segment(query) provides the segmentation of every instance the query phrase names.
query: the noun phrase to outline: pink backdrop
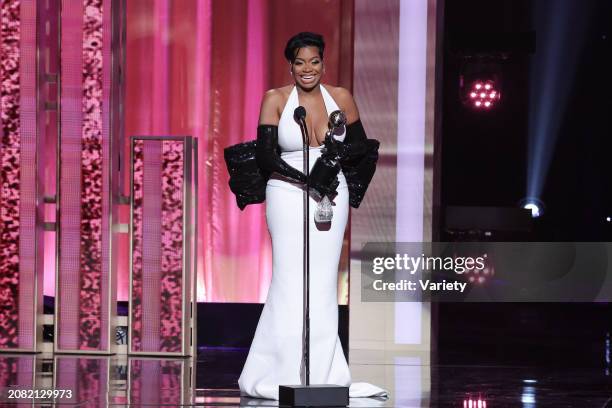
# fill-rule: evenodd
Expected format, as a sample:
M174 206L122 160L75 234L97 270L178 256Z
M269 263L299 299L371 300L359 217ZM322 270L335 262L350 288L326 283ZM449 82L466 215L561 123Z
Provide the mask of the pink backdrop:
M227 185L228 178L223 159L223 147L254 138L261 98L264 90L290 83L289 68L283 57L284 45L290 36L300 31L322 32L327 42L325 57L327 72L323 82L352 88L352 36L353 0L152 0L129 0L127 4L126 123L126 139L134 135L192 135L199 138L199 175L198 300L212 302L264 302L271 275L270 245L263 205L250 206L242 212L237 208L234 198ZM120 241L119 300L127 300L129 274L127 235ZM341 264L341 302L347 302L346 274L348 255L346 251ZM129 159L129 139L123 156ZM128 210L124 209L122 221L128 221Z

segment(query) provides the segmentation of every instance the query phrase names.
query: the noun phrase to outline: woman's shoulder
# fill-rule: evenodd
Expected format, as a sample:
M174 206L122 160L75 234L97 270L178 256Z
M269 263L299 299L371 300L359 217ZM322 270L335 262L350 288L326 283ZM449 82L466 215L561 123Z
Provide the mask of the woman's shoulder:
M262 102L262 106L273 106L277 109L285 105L285 104L288 99L290 94L293 87L290 85L282 87L269 89L264 94Z
M359 115L357 107L353 97L351 93L348 89L342 87L338 87L324 84L325 89L329 92L332 97L336 102L340 108L344 111L347 116L348 123L351 123L355 121L359 118Z
M259 123L273 124L277 124L280 117L280 114L288 99L292 89L292 86L288 85L283 87L270 89L265 92L262 100Z
M331 95L334 99L347 100L348 100L352 101L353 99L352 95L348 89L339 86L335 86L327 84L322 84L325 88Z
M288 98L292 89L292 85L282 87L278 88L274 88L267 90L264 94L264 101L279 101Z

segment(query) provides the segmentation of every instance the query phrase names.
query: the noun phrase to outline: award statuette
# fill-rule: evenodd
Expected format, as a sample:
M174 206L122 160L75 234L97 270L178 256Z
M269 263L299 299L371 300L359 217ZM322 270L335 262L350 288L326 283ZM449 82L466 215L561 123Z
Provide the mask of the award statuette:
M340 170L335 146L341 142L336 141L333 137L337 130L345 126L347 121L344 112L340 110L336 110L330 114L328 122L328 128L325 139L325 151L315 164L311 173L311 177L314 182L318 182L323 185L331 185ZM333 215L333 208L327 195L323 195L317 206L314 215L315 222L322 223L331 222Z

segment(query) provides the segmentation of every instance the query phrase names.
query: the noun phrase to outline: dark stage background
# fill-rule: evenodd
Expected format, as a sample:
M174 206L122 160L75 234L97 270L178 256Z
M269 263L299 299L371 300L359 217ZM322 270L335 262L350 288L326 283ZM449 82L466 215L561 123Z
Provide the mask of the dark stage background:
M610 163L612 124L608 99L612 89L612 46L612 2L605 0L590 1L550 0L464 1L448 0L445 5L443 66L441 208L442 221L438 233L442 240L481 238L477 230L459 239L446 224L445 211L448 206L491 206L514 209L524 199L534 194L544 205L543 216L534 220L531 231L522 233L497 231L488 240L579 241L611 241L612 224L605 219L612 214L612 173ZM612 316L612 307L608 304L579 304L539 303L455 304L438 304L438 362L444 364L562 364L598 367L609 367L609 344ZM487 47L487 38L504 37L516 46L525 33L535 33L535 50L512 53L502 64L502 98L498 107L486 114L465 108L459 100L459 77L464 56Z

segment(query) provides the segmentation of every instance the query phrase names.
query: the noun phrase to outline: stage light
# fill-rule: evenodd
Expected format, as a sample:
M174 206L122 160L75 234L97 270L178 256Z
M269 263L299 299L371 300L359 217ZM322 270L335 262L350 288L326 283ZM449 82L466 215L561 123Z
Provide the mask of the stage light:
M534 198L525 198L520 202L520 206L525 209L530 210L532 218L537 218L543 215L544 211L544 205L540 199Z
M612 217L608 216L607 218L606 216L606 221L608 222L612 222Z
M476 93L477 97L472 97L473 106L477 108L483 107L488 108L492 108L496 102L500 99L500 93L495 88L494 81L490 80L484 81L478 81L474 82L470 96L475 93ZM480 90L479 94L478 92L473 92L476 90Z
M532 217L539 217L540 215L540 210L536 203L529 203L525 205L524 206L523 208L530 210L532 214Z
M482 54L470 54L462 55L462 65L460 69L459 80L459 96L462 103L466 107L480 111L487 110L492 110L498 105L501 98L502 88L502 64L505 58L503 55L496 53L484 53ZM485 104L486 99L489 103Z
M468 399L464 399L463 402L463 407L466 408L486 408L487 406L486 401L487 400L481 397L475 398L473 398L469 397Z
M524 388L523 386L523 391L521 397L521 402L523 403L523 407L526 408L531 408L536 406L536 391L535 387L531 386L525 386Z
M605 363L607 367L609 367L611 362L611 357L610 353L611 349L610 347L611 343L610 338L610 333L608 332L606 333L605 348Z
M473 80L469 83L465 83L465 78L462 78L462 82L463 96L461 97L464 104L472 108L489 110L492 109L501 98L501 92L496 87L496 83L494 79L482 79L482 78Z

